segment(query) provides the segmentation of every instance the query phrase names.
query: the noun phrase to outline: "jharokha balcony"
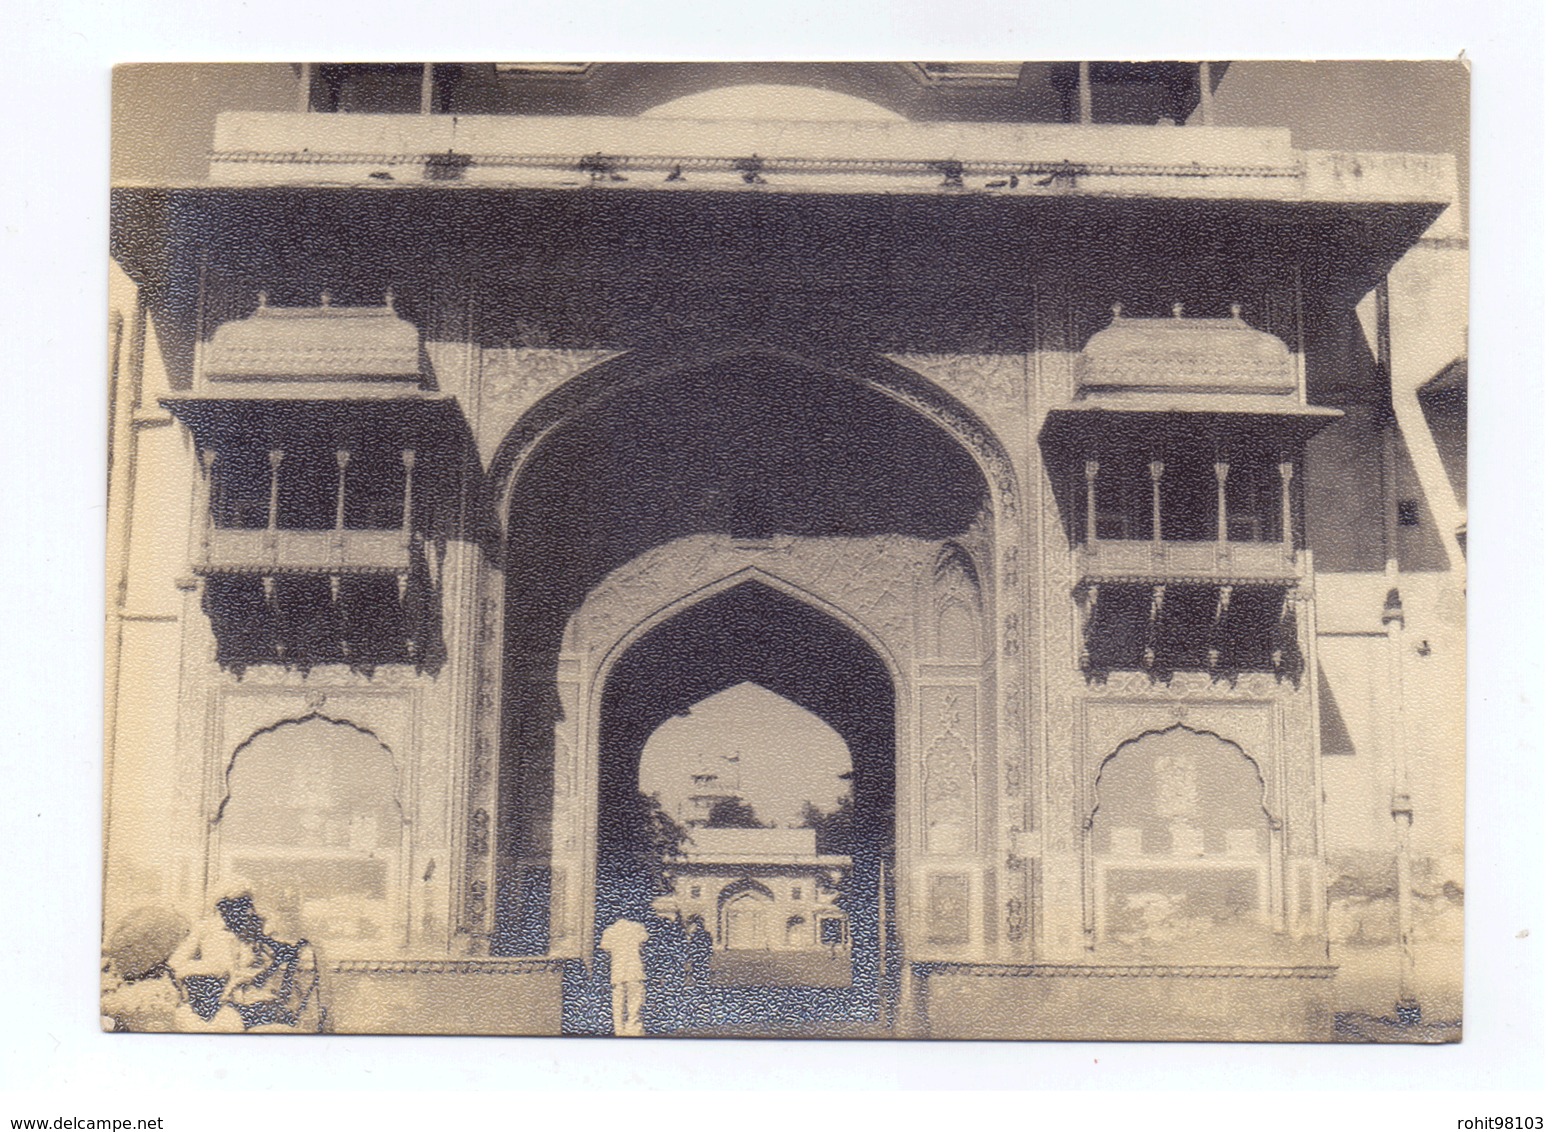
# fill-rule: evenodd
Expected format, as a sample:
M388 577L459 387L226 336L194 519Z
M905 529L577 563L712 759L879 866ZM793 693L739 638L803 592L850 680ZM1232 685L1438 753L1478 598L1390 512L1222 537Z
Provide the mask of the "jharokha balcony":
M246 301L249 314L220 323L199 350L193 391L162 402L193 431L199 458L197 513L204 516L192 562L215 639L215 660L234 671L259 663L296 667L343 663L362 670L390 664L436 665L442 657L436 586L426 548L457 510L458 492L473 459L467 428L453 400L425 386L419 331L395 313L391 294L380 304L338 306L325 294L316 305L274 306L262 292Z
M1193 669L1226 674L1261 670L1295 678L1301 668L1292 597L1310 569L1302 538L1302 467L1307 439L1341 413L1306 403L1298 318L1283 326L1274 312L1258 312L1261 329L1232 304L1228 317L1184 317L1184 304L1176 303L1170 317L1128 317L1116 305L1110 323L1091 336L1075 362L1075 400L1050 412L1041 434L1044 457L1058 493L1075 567L1075 595L1081 618L1080 667L1093 677L1120 668L1159 673Z
M1204 461L1187 452L1173 462L1115 457L1107 479L1103 460L1085 461L1081 537L1075 553L1083 640L1079 662L1086 673L1101 674L1111 669L1230 671L1262 670L1293 676L1299 665L1290 596L1306 570L1294 539L1293 463L1246 461L1235 468L1226 459L1211 462L1212 478L1204 474Z
M1162 505L1166 462L1149 461L1149 537L1102 537L1099 511L1101 460L1085 462L1085 527L1078 557L1081 582L1198 583L1229 585L1240 583L1294 584L1302 574L1293 539L1292 493L1293 464L1285 460L1276 466L1279 486L1277 515L1259 513L1272 510L1267 474L1257 477L1240 495L1251 496L1255 510L1235 514L1237 531L1253 537L1231 538L1232 523L1229 461L1215 461L1214 530L1212 538L1166 537L1168 515ZM1127 515L1108 514L1109 525L1126 527ZM1260 537L1276 520L1277 540Z
M376 523L359 530L360 509L349 508L348 477L353 454L343 449L333 454L338 476L333 491L333 522L326 527L315 521L328 516L312 514L307 527L282 526L282 472L287 466L286 453L279 449L268 452L268 483L235 475L226 480L220 475L218 454L208 450L203 454L206 473L203 482L211 494L199 557L194 565L197 573L248 573L264 575L283 573L388 573L407 576L411 567L415 451L407 448L400 453L403 493L393 527L382 521L387 510L381 478L373 482ZM318 493L311 492L301 501L316 513ZM268 500L245 500L257 488L268 491ZM251 526L244 519L263 517L263 527Z

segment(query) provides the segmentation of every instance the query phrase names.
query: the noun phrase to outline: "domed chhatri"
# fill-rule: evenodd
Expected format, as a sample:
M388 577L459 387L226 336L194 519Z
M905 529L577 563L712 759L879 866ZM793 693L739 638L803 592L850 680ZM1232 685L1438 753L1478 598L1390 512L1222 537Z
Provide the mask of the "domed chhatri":
M1114 305L1112 322L1089 339L1081 354L1080 385L1086 391L1144 391L1244 393L1291 395L1298 389L1296 357L1276 335L1253 328L1242 319L1240 304L1232 304L1229 318L1184 318L1182 303L1174 304L1171 318L1126 317L1120 303Z
M261 291L255 311L246 318L226 322L216 329L205 349L204 376L210 380L327 380L415 381L420 377L420 335L415 325L396 315L390 290L381 306L337 306L326 291L317 306L273 306Z

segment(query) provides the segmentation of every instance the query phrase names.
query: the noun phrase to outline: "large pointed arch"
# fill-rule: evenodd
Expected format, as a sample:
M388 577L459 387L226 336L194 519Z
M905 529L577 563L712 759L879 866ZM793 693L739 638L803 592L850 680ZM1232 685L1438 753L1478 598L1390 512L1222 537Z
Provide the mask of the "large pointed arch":
M897 774L906 718L897 708L910 692L901 664L867 623L817 594L765 570L746 568L651 607L617 637L591 672L591 704L583 734L582 813L593 824L579 841L588 859L582 876L572 873L558 887L583 891L552 903L553 915L576 917L558 936L590 944L603 926L617 919L641 919L665 933L674 931L655 902L662 861L649 841L654 821L640 791L640 762L646 741L664 721L727 688L748 682L782 697L827 725L847 745L849 796L842 846L824 850L841 856L814 857L813 868L838 869L836 914L851 923L853 979L820 984L834 989L831 1010L876 1012L898 995L894 974L885 974L896 914L894 876L898 817ZM740 891L773 891L737 882L774 868L785 899L788 883L773 862L758 858L716 883L735 883ZM557 852L556 875L568 868L566 854Z
M1026 660L1018 641L1023 625L1020 492L1013 462L990 426L930 377L874 353L742 336L689 340L673 336L603 360L556 385L524 413L498 446L485 481L485 504L495 545L486 576L483 623L487 696L479 699L487 745L477 748L466 825L494 818L490 857L472 856L465 919L490 937L496 954L589 955L583 911L597 841L597 730L606 687L625 652L661 624L752 581L783 594L806 612L844 626L888 676L893 757L904 766L899 829L904 853L926 853L923 828L947 791L969 799L972 782L994 780L997 745L1019 741ZM936 552L951 542L972 564L966 575L986 587L962 618L972 626L949 636L972 642L921 666L938 649L918 641ZM958 695L965 742L937 756L931 790L914 754L927 721L914 708L924 680ZM633 598L651 588L661 599L603 630L571 638L571 618L604 586ZM681 489L741 490L754 482L766 522L745 528ZM995 828L988 814L965 820L956 852L982 853L978 830ZM695 563L656 561L696 538L721 544ZM671 462L620 472L641 449L673 453ZM863 544L889 546L884 558L859 566L851 555ZM999 946L979 920L973 947ZM675 590L677 564L694 583ZM561 940L550 926L571 926Z
M722 690L748 681L785 698L825 722L847 745L854 764L855 786L877 795L870 803L887 804L883 795L894 791L896 753L901 744L899 708L911 694L903 673L873 632L845 612L807 592L760 571L741 571L715 586L705 587L645 617L618 641L590 683L593 690L584 755L584 778L594 775L586 805L595 809L593 798L634 788L642 744L665 719Z
M875 353L827 349L820 355L767 342L678 342L641 348L615 355L579 373L542 397L512 425L496 450L485 478L482 501L490 529L505 542L513 509L520 497L520 482L542 448L564 425L600 408L613 399L685 373L748 360L768 362L873 390L941 429L976 463L999 510L1012 519L1019 511L1019 488L1013 461L987 422L974 410L918 372Z

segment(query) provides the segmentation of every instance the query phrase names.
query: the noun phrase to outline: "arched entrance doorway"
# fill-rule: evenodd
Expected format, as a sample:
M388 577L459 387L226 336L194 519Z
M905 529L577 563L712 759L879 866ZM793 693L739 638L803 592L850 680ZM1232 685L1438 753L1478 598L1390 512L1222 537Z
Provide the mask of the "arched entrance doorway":
M819 693L785 689L805 679L845 684L843 673L868 671L887 694L842 693L814 713L844 735L862 724L832 717L861 710L891 741L847 745L876 764L869 822L887 832L865 853L876 904L897 831L908 829L924 863L914 884L925 891L965 876L976 907L995 907L992 800L1001 668L996 592L1015 573L996 569L1017 514L1009 466L974 420L922 380L875 358L857 375L824 371L785 355L757 353L639 370L614 361L543 402L507 472L499 785L495 795L496 900L492 952L592 961L601 921L595 914L617 813L603 802L613 788L636 791L635 770L650 728L696 699L667 708L675 679L692 679L700 698L747 679L801 704ZM868 924L816 907L800 925L788 913L763 930L770 941L817 939L833 952L880 965L879 913ZM966 907L964 925L934 922L919 935L940 953L991 944L994 919ZM912 791L896 790L895 775L917 743L929 746ZM785 666L759 646L790 638L785 670L758 675L751 665ZM893 977L868 981L873 1011ZM920 685L927 707L914 715Z
M595 934L619 918L648 923L648 1029L777 1032L794 1023L879 1023L894 1008L899 971L893 930L898 678L880 650L820 603L753 577L701 597L636 635L603 674L598 719L597 856L593 905ZM849 765L828 784L805 763L815 755L797 729L693 761L682 797L661 774L657 799L645 793L641 765L644 747L661 726L729 688L762 688L826 723L845 746ZM604 1001L601 973L590 998L569 1002L581 1025L586 1012L598 1021ZM852 944L843 952L823 937L820 921L840 915ZM699 970L692 940L697 920L708 934L707 971ZM781 714L765 715L772 727L783 727Z

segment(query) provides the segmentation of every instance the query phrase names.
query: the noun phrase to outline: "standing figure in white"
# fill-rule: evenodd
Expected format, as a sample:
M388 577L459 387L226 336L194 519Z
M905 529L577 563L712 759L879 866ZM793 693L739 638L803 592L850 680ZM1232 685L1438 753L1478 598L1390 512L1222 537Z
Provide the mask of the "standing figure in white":
M600 947L610 956L610 976L612 987L614 1033L618 1036L640 1036L644 1034L642 1015L645 999L645 973L640 949L649 937L645 926L639 922L621 919L614 922L601 934Z

